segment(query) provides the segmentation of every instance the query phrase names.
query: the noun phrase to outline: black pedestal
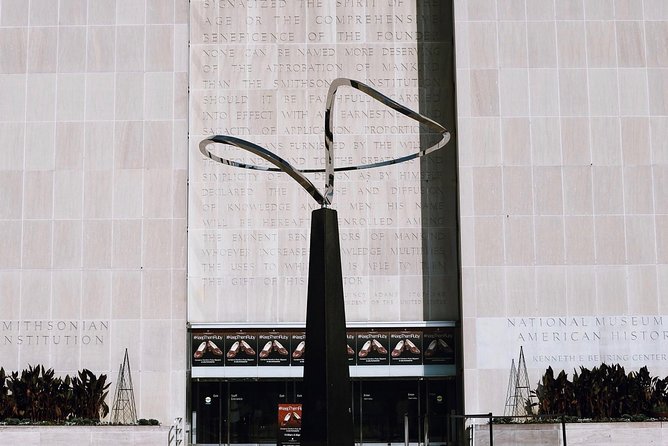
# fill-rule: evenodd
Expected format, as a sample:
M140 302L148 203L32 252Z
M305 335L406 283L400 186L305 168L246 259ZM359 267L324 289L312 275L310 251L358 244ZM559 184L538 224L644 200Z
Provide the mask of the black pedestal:
M353 446L352 399L347 358L345 313L337 214L335 210L324 208L313 211L312 215L306 324L306 348L305 352L302 428L302 446Z

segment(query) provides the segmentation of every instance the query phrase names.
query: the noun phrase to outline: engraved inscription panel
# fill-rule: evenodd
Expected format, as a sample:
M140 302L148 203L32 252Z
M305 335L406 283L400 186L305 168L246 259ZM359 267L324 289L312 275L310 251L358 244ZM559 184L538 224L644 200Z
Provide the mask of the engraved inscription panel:
M421 110L425 86L420 83L420 69L419 44L440 38L428 35L418 24L435 20L433 14L419 13L415 3L403 0L195 0L191 2L189 241L189 318L191 322L304 321L311 211L319 206L285 174L245 170L217 164L203 158L196 147L203 137L218 134L237 136L267 148L299 168L324 168L324 118L326 94L330 82L337 77L357 78L414 110ZM336 173L334 208L338 210L347 318L360 321L421 320L445 299L441 285L433 285L424 277L444 275L445 265L456 251L452 219L447 218L446 192L431 180L439 175L437 158L426 171L418 161L368 171ZM416 152L424 135L418 125L356 90L348 89L337 94L335 106L334 145L335 166L365 164L394 158ZM217 146L228 158L263 165L257 157L230 147ZM325 185L322 173L310 176L316 186ZM425 310L426 287L433 299ZM423 51L436 51L430 42Z

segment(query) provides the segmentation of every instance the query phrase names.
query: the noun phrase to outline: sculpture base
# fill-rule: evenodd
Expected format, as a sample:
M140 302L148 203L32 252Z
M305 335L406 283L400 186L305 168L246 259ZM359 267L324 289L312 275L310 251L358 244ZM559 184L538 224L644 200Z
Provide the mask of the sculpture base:
M304 379L302 425L302 446L353 446L352 398L347 355L346 326L337 214L334 209L322 208L312 212L306 326L306 350L304 368Z

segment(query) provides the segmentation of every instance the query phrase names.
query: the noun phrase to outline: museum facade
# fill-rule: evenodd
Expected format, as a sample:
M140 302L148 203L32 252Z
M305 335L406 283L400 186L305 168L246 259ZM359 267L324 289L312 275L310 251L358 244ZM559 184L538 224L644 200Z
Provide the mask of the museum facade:
M445 126L452 136L445 148L415 160L372 169L336 172L332 207L338 212L355 438L363 444L402 442L407 428L411 443L444 444L450 432L449 413L503 412L511 364L522 346L532 386L547 366L566 370L608 362L634 369L647 365L654 375L666 376L668 255L668 8L662 0L415 0L60 0L0 1L0 268L0 366L9 371L40 363L63 374L86 368L115 378L127 347L139 416L169 423L181 416L192 444L276 444L280 423L300 418L303 362L308 353L305 327L310 215L319 205L285 173L239 168L214 162L199 153L200 140L218 134L237 137L270 150L299 170L325 167L324 125L328 85L338 77L353 78ZM333 161L337 168L392 161L434 144L435 135L360 91L341 86L333 105ZM260 157L220 144L210 150L237 163L262 164ZM318 188L326 182L323 172L307 174Z

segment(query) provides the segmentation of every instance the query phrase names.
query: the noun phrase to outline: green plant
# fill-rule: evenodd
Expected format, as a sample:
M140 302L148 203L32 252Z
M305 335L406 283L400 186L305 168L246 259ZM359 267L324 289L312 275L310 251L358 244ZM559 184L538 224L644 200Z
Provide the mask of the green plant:
M103 374L98 377L88 369L84 369L78 373L78 377L71 378L74 406L72 412L74 417L98 420L109 413L109 408L105 401L110 383L106 383L107 376Z

